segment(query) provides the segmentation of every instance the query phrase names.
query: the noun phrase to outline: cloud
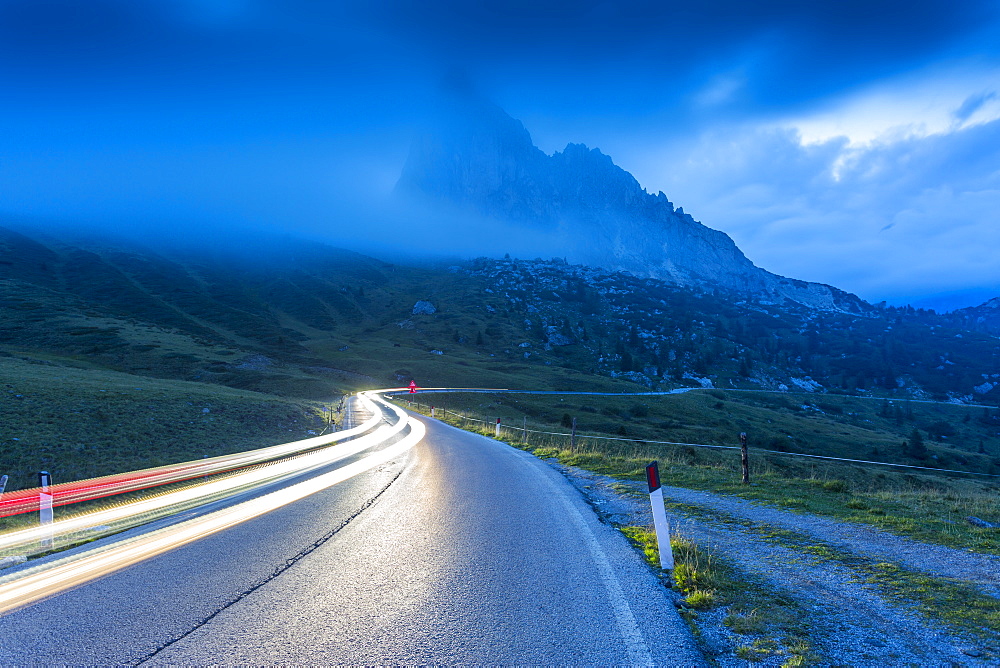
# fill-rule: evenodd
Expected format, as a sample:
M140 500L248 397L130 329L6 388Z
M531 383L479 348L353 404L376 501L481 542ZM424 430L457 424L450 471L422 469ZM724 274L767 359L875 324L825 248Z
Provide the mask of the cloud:
M432 80L459 66L509 109L598 117L639 112L696 124L703 117L705 101L713 102L718 114L770 114L825 99L847 90L964 50L997 55L1000 47L980 32L984 25L996 25L998 6L989 0L955 3L947 0L875 1L711 0L699 3L645 0L560 0L471 3L461 0L375 0L365 3L318 3L307 0L87 0L7 0L0 4L0 58L17 65L0 76L0 83L28 85L42 75L51 83L72 87L78 95L108 93L108 88L167 85L217 94L254 84L265 87L282 81L361 85L367 78Z
M786 0L681 2L677 0L543 0L478 3L461 0L377 0L355 3L286 0L2 0L0 6L0 84L7 103L0 108L0 213L123 220L162 218L263 222L312 231L347 227L365 207L360 200L388 190L404 159L409 131L434 108L427 92L453 72L524 121L547 152L578 141L601 148L652 190L661 189L707 224L725 230L763 267L794 276L827 281L873 298L997 282L984 248L995 241L996 173L1000 41L995 39L1000 5L992 0Z
M679 168L663 173L667 193L705 224L727 232L755 263L779 274L832 284L875 301L909 302L934 293L992 290L1000 294L1000 267L994 252L1000 243L996 214L1000 207L1000 120L945 133L853 147L843 138L805 145L794 129L752 128L704 135Z
M952 115L958 123L963 123L984 107L987 103L997 99L997 94L994 90L971 95L965 99L960 107L954 111Z

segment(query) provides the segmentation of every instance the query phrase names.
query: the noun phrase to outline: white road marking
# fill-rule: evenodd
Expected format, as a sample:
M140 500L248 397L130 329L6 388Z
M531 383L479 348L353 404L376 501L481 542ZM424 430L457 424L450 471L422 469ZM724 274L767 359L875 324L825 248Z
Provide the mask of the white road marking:
M558 486L554 486L567 515L582 537L597 567L599 577L606 590L615 618L618 629L626 642L631 665L652 665L653 661L647 645L608 558L600 544L577 507L573 503L564 490Z

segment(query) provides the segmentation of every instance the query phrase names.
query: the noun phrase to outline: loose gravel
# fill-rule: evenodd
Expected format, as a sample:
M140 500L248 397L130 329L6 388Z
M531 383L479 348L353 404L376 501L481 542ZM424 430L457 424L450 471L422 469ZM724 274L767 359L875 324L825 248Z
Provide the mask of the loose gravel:
M968 580L990 596L1000 597L1000 557L950 548L921 542L864 525L837 521L822 517L789 512L742 499L675 487L664 487L664 496L671 500L722 512L733 516L806 534L838 548L881 561L892 562L936 576Z
M880 595L875 588L860 581L855 572L834 560L814 556L767 539L775 527L803 534L843 553L898 565L933 576L957 579L975 585L988 595L997 596L1000 591L1000 558L927 544L865 526L785 511L740 499L680 488L663 488L666 499L707 511L685 515L670 513L671 528L774 592L789 597L799 606L814 650L823 665L996 665L1000 652L979 640L961 637L911 609ZM619 525L651 526L652 518L645 485L604 476L549 460L582 492L604 521ZM721 666L749 665L735 654L739 646L748 644L754 637L736 634L722 624L725 613L715 610L699 614L696 619L706 654ZM771 655L755 665L780 665L788 656Z

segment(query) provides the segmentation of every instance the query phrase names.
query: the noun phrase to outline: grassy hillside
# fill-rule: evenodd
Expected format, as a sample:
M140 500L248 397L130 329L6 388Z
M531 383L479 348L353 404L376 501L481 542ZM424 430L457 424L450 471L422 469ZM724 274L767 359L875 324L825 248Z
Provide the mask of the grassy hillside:
M873 309L865 316L809 310L791 303L781 305L736 301L732 294L692 291L658 281L555 262L482 259L466 265L440 269L403 267L315 243L285 239L241 239L239 244L207 247L159 246L155 249L121 241L79 238L54 239L0 229L0 308L7 324L0 336L0 350L46 352L84 364L140 374L203 381L297 396L323 397L330 383L352 386L390 383L413 376L423 385L465 384L580 383L595 375L650 387L700 386L885 393L902 397L978 399L995 405L1000 394L1000 340L988 333L968 331L933 313L906 309ZM434 313L412 313L418 299L433 303Z
M869 453L876 461L908 461L893 445L907 427L881 417L880 403L829 395L822 397L825 413L800 414L793 408L771 404L803 397L783 395L738 396L739 392L710 390L660 397L603 397L458 394L428 394L416 396L424 411L433 403L438 417L459 426L493 435L493 419L503 419L502 437L511 444L595 472L638 481L644 480L644 465L657 459L665 485L707 490L766 502L785 508L869 524L926 541L1000 554L996 530L974 526L965 519L970 515L1000 524L1000 508L996 503L1000 478L935 473L931 470L906 469L804 458L762 451L761 434L768 428L781 432L792 428L804 437L794 449L834 456L863 457L865 443L885 442L888 451ZM670 433L695 437L689 442L728 445L739 444L734 427L749 428L751 485L741 484L740 451L654 443ZM969 456L964 448L931 444L927 465L946 461L971 470L984 467L997 473L997 458L985 455ZM981 409L955 405L914 405L912 421L958 417ZM566 423L578 416L576 448L572 450ZM989 446L994 454L1000 444L995 435ZM700 509L684 506L677 510L698 513ZM525 424L529 431L525 442L520 426ZM820 403L812 396L806 406Z
M1000 474L1000 410L946 403L902 402L837 395L792 394L733 390L705 390L673 395L622 397L452 393L420 395L419 401L492 419L500 417L505 424L522 425L545 431L565 431L575 417L578 432L624 438L624 448L650 441L737 446L740 432L748 433L749 447L788 453L801 453ZM663 451L701 456L696 449L664 446ZM914 428L920 432L924 448L915 451L911 440ZM792 467L793 459L783 458L783 466ZM820 462L806 461L806 468L818 466Z
M242 451L305 437L309 431L323 429L322 406L315 402L279 397L192 382L148 378L104 370L72 368L40 360L30 361L8 357L0 359L0 412L4 417L0 430L0 474L9 475L8 490L36 487L38 470L48 470L56 483Z
M996 470L1000 427L1000 339L986 331L970 331L932 312L873 308L864 316L737 300L728 294L693 291L657 281L554 262L483 259L453 267L404 267L303 240L243 237L228 243L137 243L67 232L52 236L0 228L0 362L8 375L9 394L32 398L28 411L20 398L5 413L0 439L6 449L2 463L22 480L35 468L73 465L62 474L72 477L155 463L163 452L196 456L223 436L209 428L223 422L254 427L253 414L267 416L258 443L266 444L292 426L273 412L280 405L307 419L316 404L356 389L404 384L610 391L712 386L718 394L699 393L655 401L609 400L548 405L540 400L498 398L497 414L549 425L574 415L581 429L642 439L731 444L741 430L759 447L989 472ZM215 394L234 407L200 420L185 418L193 404ZM907 399L948 399L986 403L985 409L908 403ZM170 412L142 425L129 406L153 406ZM162 401L146 402L147 390L126 389L164 383ZM107 448L107 458L84 457L88 440ZM926 448L904 446L916 431ZM815 392L808 399L785 394L805 388ZM101 393L114 377L123 391ZM781 391L777 394L741 393L737 389ZM192 452L171 450L183 440ZM434 306L413 312L418 300ZM192 431L174 433L187 420Z

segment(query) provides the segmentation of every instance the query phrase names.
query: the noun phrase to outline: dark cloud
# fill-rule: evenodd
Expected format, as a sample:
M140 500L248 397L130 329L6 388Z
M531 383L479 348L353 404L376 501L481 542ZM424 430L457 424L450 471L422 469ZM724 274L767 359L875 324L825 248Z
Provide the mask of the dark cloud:
M745 79L731 105L747 111L773 109L808 102L924 62L977 37L983 25L995 24L998 6L994 2L929 0L898 2L766 0L752 3L721 0L701 2L605 1L472 3L458 0L388 1L355 4L249 0L204 3L193 0L163 0L138 3L130 0L8 0L0 5L0 53L8 74L23 73L22 83L39 73L86 91L87 85L124 77L130 86L196 86L205 81L224 88L291 80L357 84L370 77L433 79L460 67L487 89L508 90L514 80L523 82L525 95L540 89L569 100L588 99L594 107L672 108L690 92L728 69ZM977 50L1000 53L997 40L981 39Z
M569 96L574 102L589 99L589 106L611 110L618 104L635 113L636 108L676 108L688 93L721 72L731 71L745 80L731 104L744 111L778 109L809 102L924 63L967 39L978 39L977 49L1000 52L997 42L975 37L985 23L996 23L997 5L987 2L954 3L943 0L872 2L713 1L703 2L589 2L468 3L456 1L383 3L375 5L390 35L443 62L462 63L485 79L503 83L514 77L527 86Z

